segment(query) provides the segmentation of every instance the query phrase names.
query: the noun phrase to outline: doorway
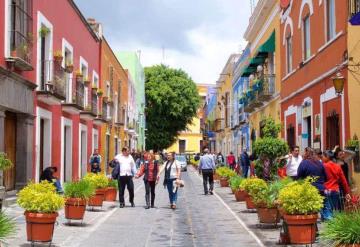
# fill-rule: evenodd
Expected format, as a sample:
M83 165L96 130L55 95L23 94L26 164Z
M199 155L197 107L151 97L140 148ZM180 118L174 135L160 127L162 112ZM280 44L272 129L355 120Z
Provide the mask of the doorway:
M72 180L72 142L71 138L72 138L71 130L71 126L66 126L65 124L64 129L64 134L63 151L64 149L63 158L63 163L64 161L63 170L64 177L63 180L65 182L71 182Z
M81 151L80 156L81 174L80 172L81 177L84 177L86 175L87 171L87 131L85 130L81 130L80 135L80 149Z
M295 130L294 126L290 124L287 129L286 132L287 130L287 140L288 146L292 148L293 147L295 146Z
M305 118L305 120L307 127L307 147L312 147L312 127L311 116L309 116Z
M326 121L326 148L331 150L332 149L337 145L340 145L340 133L339 118L339 114L334 110L327 116Z
M5 144L5 152L13 164L13 167L5 171L4 172L4 184L5 188L7 191L16 189L15 188L16 176L15 172L16 170L16 123L17 121L16 114L10 112L6 112L5 115L5 140L4 138Z
M179 151L180 155L181 153L185 153L186 145L186 140L179 140Z

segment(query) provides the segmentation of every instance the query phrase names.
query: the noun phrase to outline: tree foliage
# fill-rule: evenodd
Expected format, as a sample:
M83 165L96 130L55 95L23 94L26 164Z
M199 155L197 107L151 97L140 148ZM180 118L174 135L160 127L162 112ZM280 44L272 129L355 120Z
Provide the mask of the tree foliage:
M164 65L157 65L145 68L146 119L147 124L146 141L147 149L161 150L169 147L176 139L180 131L186 130L186 126L191 123L196 114L199 107L200 101L196 85L190 77L185 72L180 69L174 69Z

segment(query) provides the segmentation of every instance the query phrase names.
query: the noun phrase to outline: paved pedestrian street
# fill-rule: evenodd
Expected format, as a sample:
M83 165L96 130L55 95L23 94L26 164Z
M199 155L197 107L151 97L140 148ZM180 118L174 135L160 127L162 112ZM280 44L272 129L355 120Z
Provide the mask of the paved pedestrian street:
M184 188L180 190L178 201L178 208L174 211L169 209L167 192L160 183L157 188L156 209L145 210L144 189L142 179L135 180L135 209L128 206L122 209L118 208L118 203L106 203L100 211L86 211L85 218L82 225L78 224L71 226L66 225L67 221L63 218L65 212L61 211L54 233L53 246L262 246L257 236L252 236L239 220L239 212L231 210L233 197L229 192L230 188L217 188L218 194L211 196L203 196L202 181L193 168L189 168L188 172L183 172L182 176L186 183ZM6 209L7 214L17 218L18 230L16 237L9 241L8 246L31 246L26 242L25 220L22 214L23 210L15 206ZM278 234L278 230L276 230L276 238ZM239 205L244 203L236 203Z

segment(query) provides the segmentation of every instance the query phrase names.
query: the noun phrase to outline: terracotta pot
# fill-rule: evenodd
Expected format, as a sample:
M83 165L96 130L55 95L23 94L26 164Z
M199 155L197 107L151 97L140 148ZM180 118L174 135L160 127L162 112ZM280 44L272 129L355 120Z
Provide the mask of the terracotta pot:
M257 212L259 220L260 223L269 224L275 224L280 222L280 215L279 211L275 206L275 208L257 207Z
M241 190L236 190L234 194L235 194L236 201L239 202L245 201L245 198L247 194L245 191Z
M72 73L74 69L74 66L72 65L66 65L65 69L67 73Z
M96 189L96 191L95 195L89 198L88 205L91 206L95 206L102 207L103 203L105 197L106 189Z
M113 202L116 201L117 193L117 189L113 187L108 187L107 189L106 187L105 200L105 201L109 201Z
M67 198L65 204L65 217L66 219L81 220L84 218L84 214L86 209L86 201L85 199L77 198Z
M220 186L223 187L229 187L229 183L227 178L220 178Z
M316 234L316 224L318 216L317 214L305 215L286 215L288 214L284 215L284 219L288 226L288 231L291 245L292 244L310 244L315 242Z
M247 194L245 197L245 200L247 209L256 209L256 207L250 195Z
M63 56L54 56L54 61L59 64L61 64L63 59Z
M58 216L58 213L37 213L25 212L24 214L26 219L26 223L27 239L29 241L36 242L51 242L53 237L54 225Z

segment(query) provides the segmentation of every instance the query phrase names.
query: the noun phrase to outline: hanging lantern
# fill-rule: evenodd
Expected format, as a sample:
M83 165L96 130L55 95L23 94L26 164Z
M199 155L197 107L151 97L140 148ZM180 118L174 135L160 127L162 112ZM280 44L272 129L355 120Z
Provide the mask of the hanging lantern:
M344 86L345 80L345 79L340 72L338 73L337 73L335 77L332 78L333 82L333 85L335 89L336 94L339 96L343 93Z

